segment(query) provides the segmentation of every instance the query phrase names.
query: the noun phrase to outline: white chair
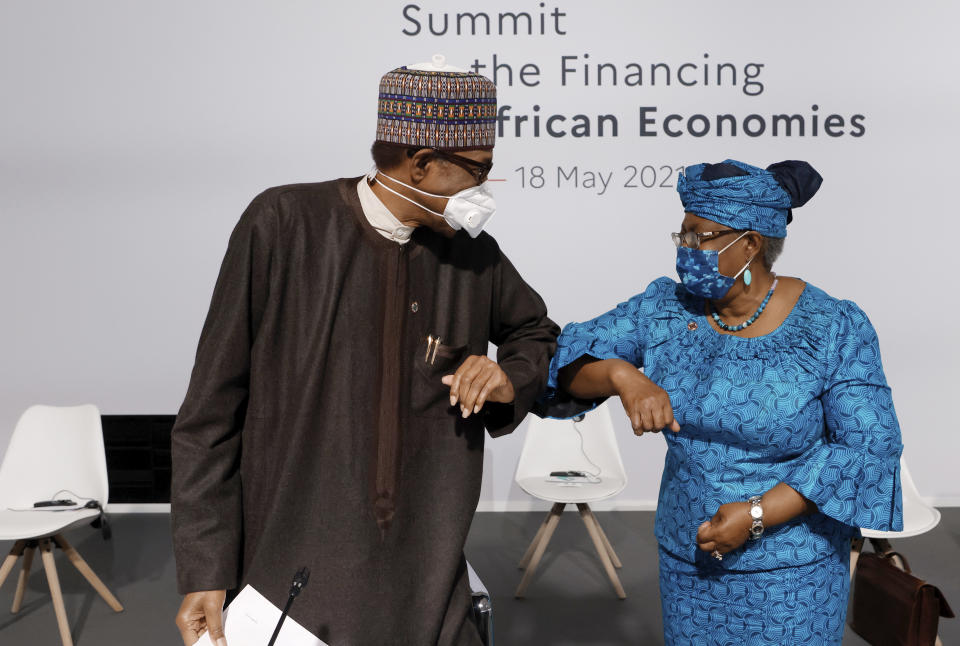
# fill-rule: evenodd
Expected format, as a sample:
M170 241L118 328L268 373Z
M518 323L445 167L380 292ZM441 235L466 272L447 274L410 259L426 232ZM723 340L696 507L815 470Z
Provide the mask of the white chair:
M882 553L892 551L892 547L889 542L890 539L911 537L925 533L935 528L941 519L941 513L935 508L927 504L920 495L902 455L900 461L900 474L902 501L903 531L884 531L868 529L861 529L862 539L855 539L852 546L850 564L851 580L854 574L859 556L865 539L870 539L875 550ZM902 569L904 568L902 561L896 555L892 561Z
M115 612L121 612L123 607L72 546L64 539L63 532L73 527L89 523L101 513L97 508L56 511L32 511L33 504L53 497L71 499L81 504L90 499L105 507L108 501L108 483L100 413L96 406L57 407L31 406L19 419L0 467L0 540L14 540L15 544L0 568L0 586L5 581L19 557L24 557L11 612L16 613L20 610L35 550L39 548L51 594L63 646L73 646L53 554L54 545L61 548L73 564Z
M523 597L567 504L576 504L602 563L618 597L624 600L626 596L615 569L623 566L588 504L607 499L620 493L626 486L627 478L614 433L612 420L606 403L576 420L544 419L531 415L515 477L517 484L529 495L554 503L519 564L520 569L526 569L514 596ZM549 481L551 471L581 471L593 475L588 482L572 483Z
M902 500L903 531L884 531L868 529L861 529L861 533L864 538L870 539L876 551L883 552L891 551L890 539L913 537L927 532L935 528L939 523L942 514L935 508L926 503L920 495L902 455L900 461L900 473ZM850 563L851 579L855 571L857 562L863 546L863 539L858 539L853 542ZM894 556L894 563L903 568L902 561Z
M865 538L886 539L907 538L928 532L933 529L940 523L941 513L935 508L926 503L921 496L911 476L905 461L901 455L900 464L900 473L903 508L903 530L889 532L866 529L860 531Z

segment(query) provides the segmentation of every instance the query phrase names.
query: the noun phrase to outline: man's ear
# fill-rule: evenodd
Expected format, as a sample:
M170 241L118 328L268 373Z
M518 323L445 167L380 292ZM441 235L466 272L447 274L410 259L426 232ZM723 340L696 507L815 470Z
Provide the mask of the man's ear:
M410 159L408 163L409 164L410 176L413 183L420 183L424 178L429 170L430 165L436 160L432 150L425 148L417 151Z

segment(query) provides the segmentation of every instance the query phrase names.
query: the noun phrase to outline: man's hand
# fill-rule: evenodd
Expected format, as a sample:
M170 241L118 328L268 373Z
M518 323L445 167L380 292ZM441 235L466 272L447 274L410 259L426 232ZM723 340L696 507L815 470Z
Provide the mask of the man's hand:
M635 434L639 436L648 431L657 432L667 427L675 432L681 431L679 423L675 419L668 393L631 365L625 362L615 364L609 380L615 387L625 411L629 418Z
M470 414L479 412L487 401L505 403L513 402L515 395L513 385L509 378L496 362L485 356L470 355L453 375L447 375L442 378L442 383L450 387L450 406L460 405L463 418L467 418Z
M186 595L177 614L176 622L185 646L193 646L204 631L209 631L211 640L215 646L227 646L223 628L222 610L226 594L225 590L192 592Z
M696 538L699 549L711 553L715 550L722 555L738 548L745 543L750 534L749 529L753 523L749 512L751 503L741 501L729 503L720 506L714 517L700 525Z

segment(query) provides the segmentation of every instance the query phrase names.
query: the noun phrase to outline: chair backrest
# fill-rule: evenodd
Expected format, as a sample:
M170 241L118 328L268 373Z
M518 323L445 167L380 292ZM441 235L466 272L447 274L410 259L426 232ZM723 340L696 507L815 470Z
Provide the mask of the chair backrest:
M920 531L928 531L939 522L940 512L926 502L920 494L907 466L905 459L901 455L900 462L900 469L901 489L903 509L904 533L912 533Z
M895 532L888 532L863 528L861 530L863 536L870 538L904 538L918 535L931 530L937 526L941 518L940 511L926 502L921 496L913 480L906 463L905 456L901 454L900 463L900 473L903 519L903 530Z
M903 456L900 457L900 468L901 490L904 506L911 504L919 504L926 508L930 506L923 500L911 475Z
M600 468L602 478L618 477L627 479L607 402L586 414L582 421L545 419L530 414L523 448L518 462L515 479L543 476L557 470L579 470L594 474Z
M99 409L93 405L62 407L35 405L26 410L18 421L0 467L0 508L31 507L34 502L50 499L59 490L68 490L72 493L61 493L58 498L94 498L106 506L109 489Z

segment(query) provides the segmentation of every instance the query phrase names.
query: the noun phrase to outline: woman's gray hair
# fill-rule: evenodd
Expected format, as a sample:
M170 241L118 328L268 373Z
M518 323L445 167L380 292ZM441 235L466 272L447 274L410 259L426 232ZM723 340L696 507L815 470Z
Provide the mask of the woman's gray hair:
M782 253L784 246L785 238L780 238L764 237L765 242L763 259L764 263L768 269L772 268L774 263Z

